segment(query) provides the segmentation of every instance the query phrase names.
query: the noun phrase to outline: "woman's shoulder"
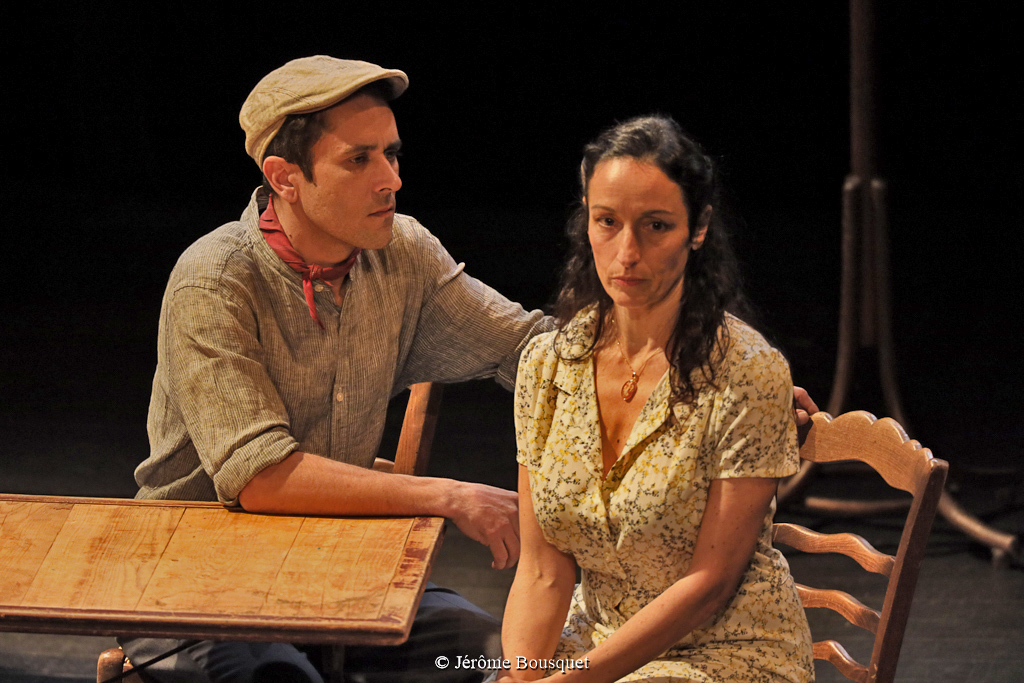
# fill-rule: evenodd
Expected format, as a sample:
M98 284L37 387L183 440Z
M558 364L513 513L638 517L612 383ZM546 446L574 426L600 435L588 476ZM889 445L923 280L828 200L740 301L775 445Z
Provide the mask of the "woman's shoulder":
M548 360L558 360L573 361L582 360L589 356L592 351L597 322L597 308L589 308L581 311L569 321L550 331L538 335L531 339L524 349L522 356L523 362L538 363Z
M534 390L550 383L571 387L578 386L578 375L585 371L592 348L597 316L596 310L584 310L565 324L554 330L537 335L524 348L519 364L517 384L521 386L529 385Z
M530 339L524 348L520 361L520 371L525 367L536 366L543 363L554 354L554 346L558 329L539 334Z
M553 351L562 359L573 361L586 359L592 352L595 344L600 313L596 304L580 310L572 319L553 331L552 345Z
M724 359L724 368L729 375L740 373L745 374L753 371L759 375L764 373L789 375L789 365L783 354L752 326L734 315L727 313L725 322L728 333Z

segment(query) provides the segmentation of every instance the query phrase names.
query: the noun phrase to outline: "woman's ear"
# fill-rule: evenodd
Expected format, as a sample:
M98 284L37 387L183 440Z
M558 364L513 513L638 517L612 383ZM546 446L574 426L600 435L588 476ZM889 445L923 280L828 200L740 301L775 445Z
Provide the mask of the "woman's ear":
M713 209L711 205L707 205L702 211L697 222L696 228L690 238L690 247L693 251L700 249L703 244L706 237Z

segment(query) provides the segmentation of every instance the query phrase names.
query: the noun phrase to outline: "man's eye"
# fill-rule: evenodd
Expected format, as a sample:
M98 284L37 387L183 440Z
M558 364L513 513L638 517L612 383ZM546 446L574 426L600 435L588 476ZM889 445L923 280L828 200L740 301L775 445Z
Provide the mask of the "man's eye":
M351 162L357 164L362 164L366 163L368 159L368 155L358 155L352 158L351 157Z
M395 161L402 156L401 152L397 150L390 150L385 153L386 158L391 161Z

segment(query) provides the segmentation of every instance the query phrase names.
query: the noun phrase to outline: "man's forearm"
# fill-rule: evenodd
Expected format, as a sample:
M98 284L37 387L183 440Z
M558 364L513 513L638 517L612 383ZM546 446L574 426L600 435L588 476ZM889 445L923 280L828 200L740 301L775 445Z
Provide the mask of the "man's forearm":
M249 512L330 515L433 515L451 517L457 482L444 479L388 474L334 461L297 450L284 460L259 472L239 494L239 504Z
M239 504L249 512L335 516L346 515L435 515L452 519L464 534L489 547L494 558L492 566L497 569L511 567L518 561L519 551L517 498L514 492L482 484L430 477L420 477L380 472L330 460L316 455L297 451L282 461L263 470L254 477L239 494Z

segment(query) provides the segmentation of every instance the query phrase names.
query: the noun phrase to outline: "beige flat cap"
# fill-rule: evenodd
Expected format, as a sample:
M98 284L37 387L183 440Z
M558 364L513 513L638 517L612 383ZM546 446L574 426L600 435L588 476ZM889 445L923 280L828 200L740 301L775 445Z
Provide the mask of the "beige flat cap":
M315 112L332 106L371 82L387 80L390 87L392 100L402 94L408 86L408 77L403 71L386 69L367 62L337 59L323 54L291 61L262 78L246 99L239 114L239 122L246 135L245 145L247 153L262 167L262 160L268 146L288 115Z

